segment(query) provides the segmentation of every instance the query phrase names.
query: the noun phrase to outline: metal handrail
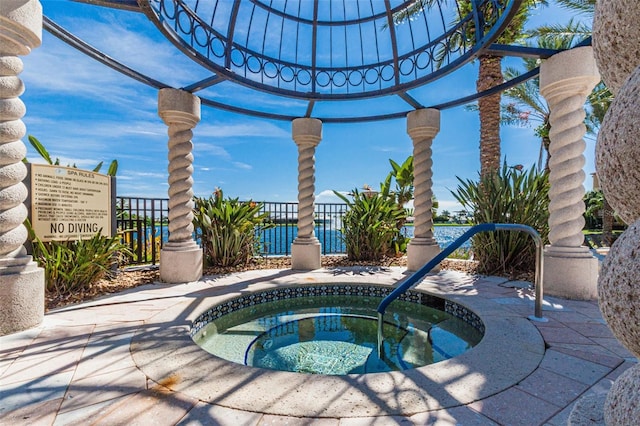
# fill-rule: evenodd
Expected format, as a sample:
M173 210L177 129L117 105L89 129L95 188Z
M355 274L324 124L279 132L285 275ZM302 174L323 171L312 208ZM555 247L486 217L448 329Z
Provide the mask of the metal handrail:
M474 235L481 232L489 232L502 230L507 231L519 231L528 233L533 238L536 248L535 289L535 302L534 315L529 317L530 320L542 322L548 321L542 315L543 291L543 242L538 232L530 226L519 224L486 223L473 226L412 275L382 300L377 309L378 317L378 352L380 353L383 338L382 333L382 329L383 317L389 304L410 288L418 283L434 268L448 256Z

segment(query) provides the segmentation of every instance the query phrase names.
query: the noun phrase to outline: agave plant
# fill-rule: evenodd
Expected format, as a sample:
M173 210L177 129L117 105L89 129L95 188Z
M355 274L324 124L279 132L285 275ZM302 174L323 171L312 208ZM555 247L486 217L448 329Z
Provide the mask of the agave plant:
M268 213L260 213L263 204L251 201L242 202L237 198L224 199L222 190L217 189L210 198L195 198L194 220L193 222L201 239L206 261L211 265L224 266L246 265L255 254L258 242L258 235L262 230L275 226L268 222Z

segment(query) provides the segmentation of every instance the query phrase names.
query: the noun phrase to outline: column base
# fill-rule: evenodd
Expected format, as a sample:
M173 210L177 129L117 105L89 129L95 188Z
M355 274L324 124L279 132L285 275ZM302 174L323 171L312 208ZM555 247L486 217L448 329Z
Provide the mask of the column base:
M45 306L45 288L44 269L38 267L36 263L31 260L31 255L24 258L8 259L0 259L0 335L5 335L29 329L37 326L43 321Z
M193 282L198 280L202 277L203 271L203 250L193 241L181 243L167 243L162 249L160 255L160 281L166 283L180 283Z
M321 246L318 240L314 237L312 238L296 238L292 244L291 248L292 264L292 269L297 270L313 270L321 268Z
M426 240L422 241L419 239L414 238L407 247L407 267L408 271L416 271L422 267L441 252L439 245L433 241ZM436 272L440 270L440 265L437 265L432 271Z
M571 248L546 246L544 252L544 262L543 283L545 295L549 295L578 300L597 300L597 284L599 268L598 259L592 255L588 248L584 247Z

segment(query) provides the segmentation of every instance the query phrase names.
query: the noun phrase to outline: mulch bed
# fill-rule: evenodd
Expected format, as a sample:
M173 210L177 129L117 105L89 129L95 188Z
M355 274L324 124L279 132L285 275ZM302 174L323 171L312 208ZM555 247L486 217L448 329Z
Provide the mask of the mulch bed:
M159 271L157 267L136 267L119 270L113 278L101 280L91 287L77 291L70 294L57 295L45 294L45 301L46 311L95 299L104 295L116 293L142 285L159 281ZM220 275L260 269L291 269L291 257L274 257L272 258L255 258L247 265L232 267L206 267L203 275ZM344 256L322 256L322 264L323 268L334 268L354 266L406 266L406 257L392 258L387 258L377 262L356 262L350 261ZM449 270L455 270L471 274L477 274L477 263L472 261L449 259L445 259L441 264L442 269ZM524 280L533 282L534 278L532 273L513 272L508 274L501 274L513 280Z

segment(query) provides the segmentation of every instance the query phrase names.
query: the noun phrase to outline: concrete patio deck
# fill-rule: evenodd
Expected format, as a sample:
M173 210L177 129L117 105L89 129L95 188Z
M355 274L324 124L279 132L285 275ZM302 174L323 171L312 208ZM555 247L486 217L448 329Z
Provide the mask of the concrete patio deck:
M517 366L519 360L485 376L476 375L475 386L484 391L482 398L458 405L438 406L404 415L390 414L388 402L381 396L365 401L368 409L352 412L321 414L313 404L324 407L323 393L307 395L309 415L301 418L298 411L271 409L239 409L226 390L224 397L204 397L202 389L230 388L254 397L257 402L274 389L264 388L252 380L239 380L237 374L229 375L226 381L211 378L213 371L199 371L199 380L189 380L181 348L199 357L208 355L185 339L191 319L211 305L211 301L268 287L306 283L352 283L391 284L404 277L404 268L377 268L356 267L302 272L283 270L264 270L204 278L198 282L178 285L146 285L84 304L48 312L41 327L0 338L0 424L15 425L129 424L278 425L329 425L333 426L414 424L419 425L564 425L577 401L584 395L605 393L614 379L637 361L612 335L602 318L596 302L570 301L546 296L544 315L549 322L530 322L524 319L533 313L532 292L502 278L475 276L449 271L428 276L420 286L423 290L444 295L474 309L484 321L503 318L523 325L531 337L539 340L541 349L531 349L535 362L530 372L496 391L491 391L493 381ZM159 366L179 372L175 374L158 373ZM287 392L299 392L299 384L292 384ZM387 393L398 399L393 386ZM402 378L402 373L395 372L395 379ZM497 343L494 351L502 350ZM506 328L503 337L509 338Z

